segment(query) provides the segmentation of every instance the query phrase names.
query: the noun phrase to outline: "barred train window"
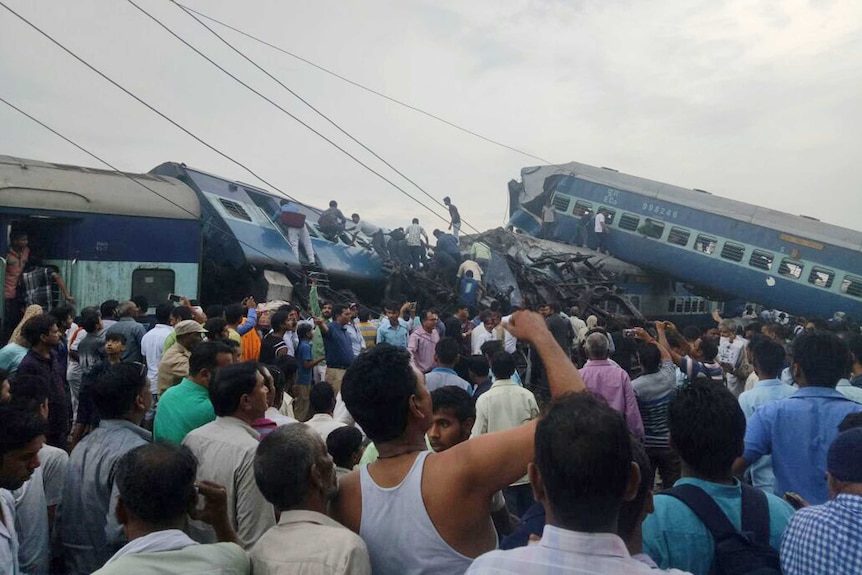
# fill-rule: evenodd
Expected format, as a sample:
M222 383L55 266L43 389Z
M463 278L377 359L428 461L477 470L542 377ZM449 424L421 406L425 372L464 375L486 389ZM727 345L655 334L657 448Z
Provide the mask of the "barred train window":
M801 278L804 267L802 263L784 258L779 265L778 274L795 279Z

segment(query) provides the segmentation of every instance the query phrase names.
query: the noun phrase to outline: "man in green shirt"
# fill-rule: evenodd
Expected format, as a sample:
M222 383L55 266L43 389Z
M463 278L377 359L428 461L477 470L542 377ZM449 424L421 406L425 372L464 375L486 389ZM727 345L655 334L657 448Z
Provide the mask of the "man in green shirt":
M221 342L213 341L199 343L193 348L189 362L191 372L178 384L165 391L160 398L155 417L154 439L180 445L187 433L214 420L215 412L209 397L209 384L217 369L234 362L231 348Z

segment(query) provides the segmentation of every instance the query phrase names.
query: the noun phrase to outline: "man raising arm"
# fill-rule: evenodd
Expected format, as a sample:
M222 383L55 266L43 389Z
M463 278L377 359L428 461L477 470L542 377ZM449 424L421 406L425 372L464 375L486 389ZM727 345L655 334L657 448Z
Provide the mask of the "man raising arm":
M357 422L378 447L380 459L342 478L336 513L342 523L362 536L368 546L375 575L440 573L464 573L473 558L496 547L496 537L490 518L490 502L494 494L523 476L534 455L535 421L504 432L487 434L455 446L441 453L426 453L424 436L432 424L432 402L421 375L411 368L409 354L386 344L378 344L357 359L345 374L342 390L344 401ZM584 385L577 370L550 334L542 317L532 312L517 312L507 326L513 335L534 345L546 366L552 397L583 391Z

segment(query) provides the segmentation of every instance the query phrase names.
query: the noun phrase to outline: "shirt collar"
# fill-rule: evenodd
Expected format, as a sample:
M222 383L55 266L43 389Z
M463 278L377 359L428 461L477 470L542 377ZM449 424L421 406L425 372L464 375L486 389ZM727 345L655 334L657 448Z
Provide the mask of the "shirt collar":
M343 526L327 516L319 512L307 510L294 510L292 511L282 511L279 520L278 525L288 525L302 523L309 523L331 527L344 528Z
M589 359L584 367L591 365L598 366L609 366L614 364L608 359L599 360L595 359Z
M790 398L809 397L838 398L845 399L845 396L833 388L812 386L808 387L800 387Z
M323 421L323 420L327 421L334 420L333 416L328 414L329 413L318 413L313 415L309 421Z
M777 379L768 379L764 380L760 380L755 383L755 387L777 387L785 385L781 380Z
M99 422L99 427L106 429L114 428L115 429L125 429L137 435L148 442L152 440L152 434L148 431L132 422L122 419L104 419Z
M493 388L507 386L513 386L520 387L511 379L496 379L491 386Z
M456 375L458 374L451 368L440 367L436 367L431 371L433 372L442 373L446 373Z
M614 533L587 533L573 531L545 524L540 545L549 548L577 554L615 557L628 559L630 556L622 539Z
M240 429L257 440L260 440L260 434L244 421L238 418L230 416L217 416L215 422L224 427Z

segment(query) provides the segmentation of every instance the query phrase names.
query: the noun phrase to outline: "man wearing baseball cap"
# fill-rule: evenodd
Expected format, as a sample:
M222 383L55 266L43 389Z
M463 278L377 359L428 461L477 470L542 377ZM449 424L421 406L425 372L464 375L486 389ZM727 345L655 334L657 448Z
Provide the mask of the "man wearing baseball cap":
M197 343L201 342L206 331L202 325L194 320L183 320L174 325L174 329L176 336L176 342L163 353L158 372L158 391L161 396L167 389L181 382L189 373L189 359L191 355L191 350Z
M831 499L825 504L803 508L792 517L785 532L780 552L782 569L785 575L797 575L819 573L859 573L862 568L862 428L857 427L840 433L830 446L827 457L827 480Z

